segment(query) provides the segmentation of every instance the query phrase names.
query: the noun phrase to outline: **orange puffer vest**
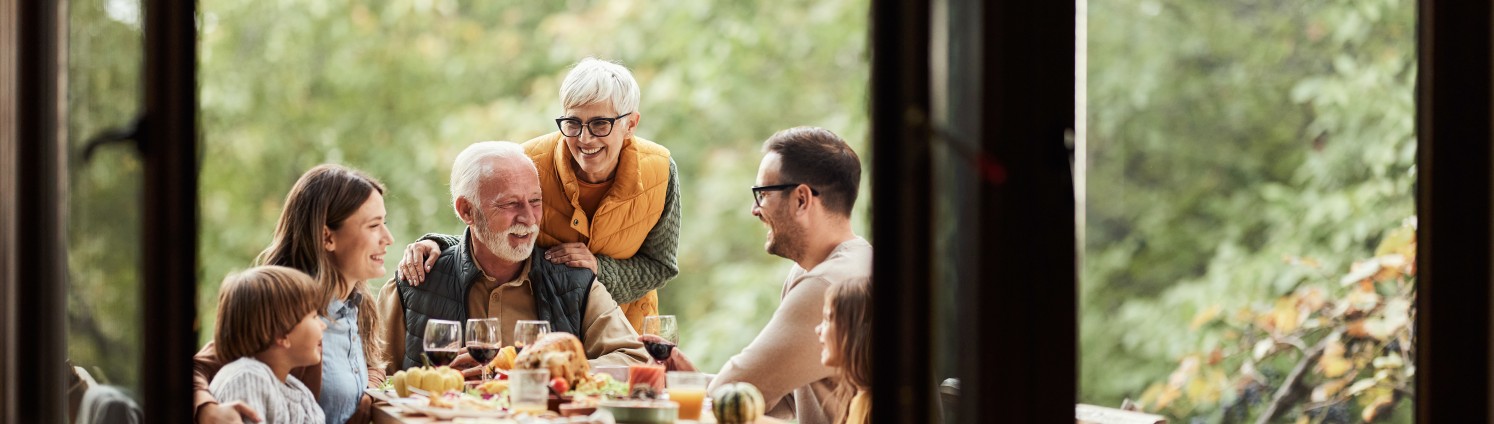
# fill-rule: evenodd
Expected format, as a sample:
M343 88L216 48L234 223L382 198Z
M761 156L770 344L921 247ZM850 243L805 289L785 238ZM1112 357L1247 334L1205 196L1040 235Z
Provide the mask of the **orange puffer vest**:
M586 244L592 253L618 259L629 259L639 250L648 234L660 219L663 212L669 180L670 154L667 148L642 138L635 137L624 140L612 186L589 221L579 204L579 185L570 154L558 131L526 141L523 145L528 155L535 163L539 173L544 204L538 248L547 248L563 243L577 242ZM634 329L640 331L643 317L659 313L657 291L650 291L636 301L620 305ZM599 279L606 280L607 276L599 275Z

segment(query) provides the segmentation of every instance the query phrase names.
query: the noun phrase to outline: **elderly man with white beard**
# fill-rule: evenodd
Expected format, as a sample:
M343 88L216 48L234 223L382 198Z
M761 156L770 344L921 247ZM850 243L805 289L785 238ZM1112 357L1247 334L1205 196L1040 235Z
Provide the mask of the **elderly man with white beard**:
M391 362L389 373L421 365L426 321L434 318L462 322L471 317L499 318L502 344L514 345L514 324L520 320L549 320L553 331L569 332L581 340L588 358L595 365L623 365L647 362L649 357L621 309L590 269L553 264L534 249L543 205L537 168L518 144L507 142L478 142L463 150L456 158L449 181L455 214L468 226L459 241L444 251L419 286L410 285L398 275L380 290L379 307ZM481 373L476 362L464 353L452 365L471 377Z

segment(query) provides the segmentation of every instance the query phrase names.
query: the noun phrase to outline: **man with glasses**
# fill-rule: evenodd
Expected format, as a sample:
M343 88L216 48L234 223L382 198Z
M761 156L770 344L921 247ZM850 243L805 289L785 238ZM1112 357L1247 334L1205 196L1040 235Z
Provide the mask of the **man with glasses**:
M676 259L681 215L677 170L667 148L635 135L641 119L639 87L628 69L617 64L588 57L576 65L565 78L560 89L562 115L554 120L558 131L527 141L522 145L539 170L544 202L538 246L547 249L544 257L554 263L591 269L619 304L635 331L640 331L644 316L658 314L658 290L679 273ZM413 284L419 284L441 250L457 242L455 236L430 234L408 247L399 266L400 274Z
M796 418L802 424L835 423L843 416L849 399L837 393L833 369L821 364L821 346L814 328L821 323L825 292L831 285L857 278L871 278L872 246L852 230L850 218L860 182L860 163L857 154L839 137L824 128L797 127L777 132L764 143L764 154L752 193L754 202L751 212L767 226L765 251L795 262L784 283L780 305L765 328L743 351L732 357L712 382L709 391L728 383L743 381L756 385L765 398L769 415L785 419ZM694 368L680 352L665 364L673 368L688 370Z

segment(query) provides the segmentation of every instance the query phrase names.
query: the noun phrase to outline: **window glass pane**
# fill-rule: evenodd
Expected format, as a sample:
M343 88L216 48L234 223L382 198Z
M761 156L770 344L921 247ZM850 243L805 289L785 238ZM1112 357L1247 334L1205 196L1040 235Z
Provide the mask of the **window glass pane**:
M1081 402L1116 407L1126 398L1175 422L1253 422L1281 392L1299 395L1281 404L1277 421L1344 422L1368 419L1411 422L1414 372L1410 330L1414 319L1415 188L1414 86L1416 71L1415 2L1399 0L1309 2L1277 1L1093 0L1087 2L1087 157L1081 295ZM1298 388L1281 391L1297 367L1303 368Z
M99 148L91 159L83 157L83 147L90 138L131 125L141 104L140 81L143 54L140 5L136 0L87 0L69 2L68 81L69 204L63 208L67 216L69 286L67 292L68 352L72 365L84 367L100 383L119 385L138 396L143 333L139 278L142 180L141 163L131 143L118 143Z

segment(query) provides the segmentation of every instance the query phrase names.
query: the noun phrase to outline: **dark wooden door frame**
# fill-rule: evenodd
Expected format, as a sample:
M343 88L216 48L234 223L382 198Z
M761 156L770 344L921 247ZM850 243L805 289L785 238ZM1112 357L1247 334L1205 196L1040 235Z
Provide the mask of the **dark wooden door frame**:
M960 15L962 23L974 18L980 25L952 28L950 60L962 68L949 70L948 92L976 110L957 113L978 116L978 121L954 120L952 132L971 135L981 181L974 204L977 220L961 231L978 237L974 271L957 273L976 277L958 283L959 330L955 330L957 373L963 380L961 398L956 411L961 422L982 422L996 415L1009 422L1041 422L1072 416L1076 385L1076 250L1072 172L1065 137L1074 128L1074 3L951 0L950 9L979 16ZM874 275L877 318L876 337L891 343L878 343L877 367L889 371L873 375L877 394L874 415L878 422L920 423L933 421L931 400L935 382L930 373L931 295L935 284L955 284L930 280L933 242L930 93L930 5L929 1L873 1L872 126Z
M66 414L65 392L68 372L66 360L65 283L67 279L65 257L66 154L65 89L65 2L57 0L7 2L3 7L5 40L17 44L4 46L6 58L7 79L0 99L7 103L3 126L5 147L2 181L6 235L5 262L4 318L0 318L5 334L4 375L3 396L3 419L7 422L65 422Z
M145 115L137 144L144 163L144 217L142 236L142 270L145 340L142 357L146 362L163 361L180 366L155 367L143 377L146 422L173 423L191 423L192 369L188 360L195 352L197 336L194 327L197 291L199 130L198 126L196 2L191 0L149 0L144 3L145 27Z
M0 298L4 351L0 356L0 422L65 422L68 375L66 335L66 208L67 194L66 55L67 9L65 0L29 0L0 4L0 54L1 98L0 137L0 237L5 248L0 253L0 277L4 277ZM135 141L144 163L144 235L141 244L145 339L142 344L144 401L147 422L184 423L191 422L191 356L196 349L195 318L197 250L197 137L195 1L151 0L145 3L145 115Z
M876 338L897 343L876 343L874 361L887 371L872 374L872 385L880 394L872 412L875 422L929 422L931 385L930 354L931 285L928 280L931 271L926 256L931 249L930 156L929 62L930 14L927 2L879 0L872 3L871 112L872 151L870 156L873 206L872 238L877 250L873 265ZM920 252L905 256L899 252Z
M1416 409L1417 423L1494 422L1491 412L1491 366L1491 294L1494 235L1491 231L1491 180L1494 176L1494 138L1491 129L1494 95L1490 88L1494 70L1491 66L1491 5L1486 1L1421 0L1419 4L1417 108L1418 162L1417 204L1418 218L1418 289L1416 331Z

